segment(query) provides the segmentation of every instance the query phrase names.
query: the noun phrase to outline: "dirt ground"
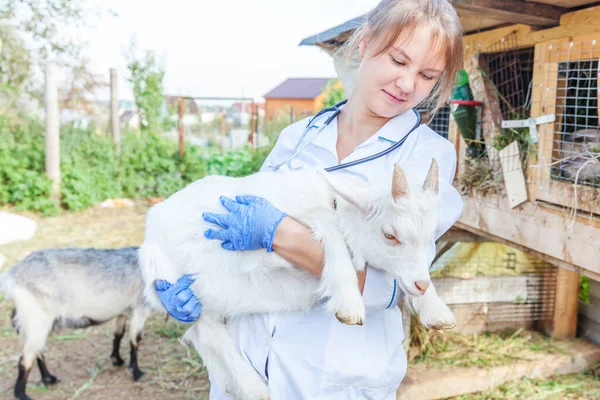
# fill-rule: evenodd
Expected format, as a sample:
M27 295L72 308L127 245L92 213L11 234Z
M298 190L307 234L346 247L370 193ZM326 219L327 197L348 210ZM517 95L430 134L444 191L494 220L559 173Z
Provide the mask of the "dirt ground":
M48 341L45 355L49 371L62 381L50 388L41 384L39 369L33 368L27 390L28 395L36 400L57 399L83 399L98 400L119 399L208 399L209 382L197 353L177 341L187 327L171 319L165 322L165 315L156 314L147 323L138 356L139 364L145 375L140 382L133 382L127 367L129 360L129 344L126 336L121 344L121 355L127 364L122 367L113 367L109 357L112 349L113 322L83 330L63 330L52 334ZM31 241L0 246L0 252L8 258L3 269L8 269L17 261L37 249L68 246L109 248L138 245L142 242L144 218L148 207L145 203L136 203L135 208L121 209L94 209L47 218L28 215L38 221L38 232ZM21 350L19 341L10 323L11 302L0 298L0 399L10 399L17 374L17 364Z

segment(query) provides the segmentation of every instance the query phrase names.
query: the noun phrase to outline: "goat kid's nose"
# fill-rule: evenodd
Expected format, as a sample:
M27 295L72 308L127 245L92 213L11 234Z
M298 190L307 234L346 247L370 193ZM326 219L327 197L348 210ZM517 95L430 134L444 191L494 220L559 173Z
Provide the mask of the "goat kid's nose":
M419 281L415 281L415 285L421 294L424 294L430 285L430 281L428 280L417 280Z

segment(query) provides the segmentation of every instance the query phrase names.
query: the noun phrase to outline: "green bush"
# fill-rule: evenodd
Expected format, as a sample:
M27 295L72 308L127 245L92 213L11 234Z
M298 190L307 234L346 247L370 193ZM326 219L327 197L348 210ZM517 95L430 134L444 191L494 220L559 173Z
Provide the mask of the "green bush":
M18 125L0 118L0 206L10 204L15 205L17 210L31 210L41 212L45 214L52 214L58 212L58 207L51 199L51 182L44 173L45 169L43 125L33 123L26 125Z
M235 152L203 154L204 150L195 146L187 146L183 157L179 156L177 142L157 135L145 134L140 137L127 133L122 139L120 156L115 153L111 138L86 131L65 128L61 133L61 207L51 199L51 182L45 175L44 140L43 126L34 122L18 125L0 119L0 206L11 205L20 210L29 210L48 215L57 213L61 208L72 210L82 210L108 198L123 197L135 199L151 197L166 197L206 174L216 174L232 176L243 176L258 171L271 148L255 150L247 148Z

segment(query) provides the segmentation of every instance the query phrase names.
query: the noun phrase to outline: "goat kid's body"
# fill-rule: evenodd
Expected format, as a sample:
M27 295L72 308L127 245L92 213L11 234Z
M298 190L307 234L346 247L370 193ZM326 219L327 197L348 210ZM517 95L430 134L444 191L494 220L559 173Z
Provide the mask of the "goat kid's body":
M332 222L329 228L337 230L332 218L334 211L333 198L324 181L321 186L316 185L312 173L311 188L307 187L302 175L286 179L275 173L260 173L242 179L219 176L211 176L196 182L151 209L148 214L145 239L140 251L140 259L145 282L149 285L145 292L149 300L160 308L160 304L151 284L158 278L173 282L184 274L192 274L195 280L192 288L203 305L203 314L223 318L257 312L282 312L312 308L321 297L318 290L319 280L310 274L295 267L275 253L268 253L264 250L238 252L222 250L220 241L204 239L204 230L215 227L202 219L202 212L225 213L219 199L221 195L232 198L238 195L255 195L263 197L276 207L316 230L317 241L326 234L312 219ZM266 187L278 187L277 191L265 191ZM350 261L345 270L355 271Z
M84 328L116 318L115 340L111 357L114 365L119 366L125 364L119 354L120 342L125 333L126 321L130 319L132 358L129 366L136 380L143 375L137 364L137 351L144 323L151 311L144 301L142 293L143 283L137 259L137 247L110 250L90 249L53 249L37 251L16 264L10 271L0 277L0 289L14 302L13 323L22 340L24 348L19 364L19 375L15 389L15 398L28 399L25 393L25 384L33 362L37 360L44 382L50 384L58 381L47 370L42 354L48 334L54 329L65 328Z
M157 308L163 309L154 289L154 280L161 279L174 282L184 274L191 274L196 281L190 286L203 305L202 316L186 333L185 338L194 344L210 373L212 382L236 398L252 400L268 398L268 388L256 371L241 357L227 331L226 318L245 314L307 310L313 307L322 299L328 299L324 306L344 323L361 324L364 317L364 306L358 284L356 272L363 269L366 263L364 233L368 231L364 216L351 204L335 194L328 182L315 171L303 171L287 174L263 172L242 178L210 176L193 183L152 208L148 213L144 243L140 249L140 262L146 286L145 295ZM316 240L321 242L325 258L323 272L319 279L294 266L273 252L269 253L263 250L237 252L221 249L221 241L207 240L203 232L213 226L202 219L203 212L226 213L219 200L221 195L232 198L238 195L255 195L264 198L281 210L310 228ZM436 295L433 286L424 297L431 298L430 308L440 308L445 319L453 319L452 314ZM352 178L337 175L329 178L350 188L354 185ZM380 193L391 197L391 191L388 185ZM432 312L432 318L439 318L439 314ZM350 254L349 247L357 250Z

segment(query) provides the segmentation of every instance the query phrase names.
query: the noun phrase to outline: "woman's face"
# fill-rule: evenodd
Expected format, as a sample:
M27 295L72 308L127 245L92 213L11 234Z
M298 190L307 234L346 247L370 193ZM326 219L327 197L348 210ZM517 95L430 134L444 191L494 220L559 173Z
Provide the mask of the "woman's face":
M442 50L434 41L430 27L426 25L419 25L410 36L410 31L401 33L393 45L385 52L376 56L374 54L379 44L378 40L364 39L360 45L362 60L355 90L363 103L372 113L380 117L391 118L415 107L429 95L442 74L445 66L445 61Z

